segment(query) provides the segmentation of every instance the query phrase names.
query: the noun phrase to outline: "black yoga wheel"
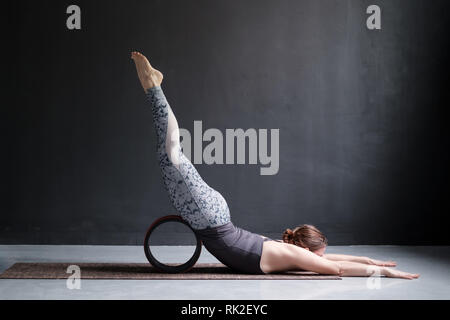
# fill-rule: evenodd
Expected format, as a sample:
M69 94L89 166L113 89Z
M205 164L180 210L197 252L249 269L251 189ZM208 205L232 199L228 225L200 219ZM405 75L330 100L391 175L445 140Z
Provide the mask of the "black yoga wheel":
M195 234L195 233L191 226L178 215L168 215L170 216L165 216L158 219L148 228L145 238L144 243L144 248L145 254L149 262L156 268L160 271L168 273L180 273L185 272L189 270L194 266L198 259L200 255L202 247L202 241L195 235L196 239L196 248L194 253L192 257L186 262L182 264L178 265L171 265L163 263L157 260L152 253L150 249L150 237L152 233L156 228L162 224L169 222L174 222L181 223L189 227L192 231Z

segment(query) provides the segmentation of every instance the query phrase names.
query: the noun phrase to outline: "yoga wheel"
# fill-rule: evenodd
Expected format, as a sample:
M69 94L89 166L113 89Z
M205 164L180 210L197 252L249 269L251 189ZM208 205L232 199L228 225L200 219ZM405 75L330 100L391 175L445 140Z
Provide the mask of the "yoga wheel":
M144 244L144 248L145 254L149 262L156 268L160 271L168 273L180 273L185 272L189 270L194 266L198 259L200 255L202 247L202 242L197 236L194 231L187 222L182 219L180 215L169 215L160 218L153 222L153 223L148 229L145 237ZM191 230L195 237L196 247L192 257L185 262L181 264L169 263L164 263L158 260L152 252L151 247L155 241L152 242L151 237L153 233L154 235L156 229L162 225L169 223L173 223L182 224Z

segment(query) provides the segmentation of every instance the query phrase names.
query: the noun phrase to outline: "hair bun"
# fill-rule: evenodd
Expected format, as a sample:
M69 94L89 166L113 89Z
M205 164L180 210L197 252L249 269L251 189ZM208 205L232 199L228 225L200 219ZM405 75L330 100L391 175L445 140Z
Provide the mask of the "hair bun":
M283 234L283 241L287 243L294 244L294 234L292 230L290 229L286 229Z

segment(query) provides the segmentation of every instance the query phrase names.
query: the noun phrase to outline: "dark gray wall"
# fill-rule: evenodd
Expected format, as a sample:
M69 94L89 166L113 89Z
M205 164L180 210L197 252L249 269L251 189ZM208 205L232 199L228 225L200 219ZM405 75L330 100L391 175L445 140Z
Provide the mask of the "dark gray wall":
M18 1L3 10L11 39L3 63L9 77L2 109L6 110L3 166L5 179L0 220L0 243L33 244L140 244L148 225L159 216L174 213L164 189L155 154L155 136L151 116L128 53L140 49L165 76L163 87L180 125L193 132L193 120L203 120L203 128L280 128L280 171L274 176L259 176L259 165L196 165L202 177L227 199L235 224L251 231L277 237L285 228L304 223L314 224L326 233L331 244L449 244L446 224L442 222L449 210L448 54L447 43L448 1L360 1L283 0L279 1L74 1L82 8L82 31L66 30L66 8L72 1ZM366 7L377 3L382 9L382 30L370 31L365 27ZM182 244L183 235L171 234L178 242Z

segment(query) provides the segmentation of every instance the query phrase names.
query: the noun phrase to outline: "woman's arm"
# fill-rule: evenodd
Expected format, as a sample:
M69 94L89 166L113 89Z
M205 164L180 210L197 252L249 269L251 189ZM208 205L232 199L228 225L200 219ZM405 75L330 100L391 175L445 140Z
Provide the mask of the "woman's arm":
M418 278L419 274L413 274L405 272L382 266L370 265L355 262L343 261L334 261L326 259L311 252L310 251L291 244L280 244L279 248L270 253L274 255L273 259L275 264L283 263L294 266L301 270L306 270L315 272L321 274L333 274L346 277L357 276L361 277L378 276L383 276L396 278L413 279Z
M309 256L309 263L305 264L309 267L303 269L319 273L328 274L336 274L345 277L359 277L382 276L393 278L415 279L419 277L419 274L413 274L381 266L363 264L355 262L343 261L331 261L318 256L315 257Z
M385 267L375 266L368 266L364 264L354 262L344 261L336 261L339 267L340 271L340 275L346 277L357 276L361 276L365 277L370 276L384 276L394 278L415 279L419 277L419 274L413 274Z
M329 260L334 261L343 261L359 263L368 265L383 266L390 267L394 267L396 266L396 262L392 261L386 261L376 260L368 257L362 256L343 255L341 254L324 254L323 257Z

